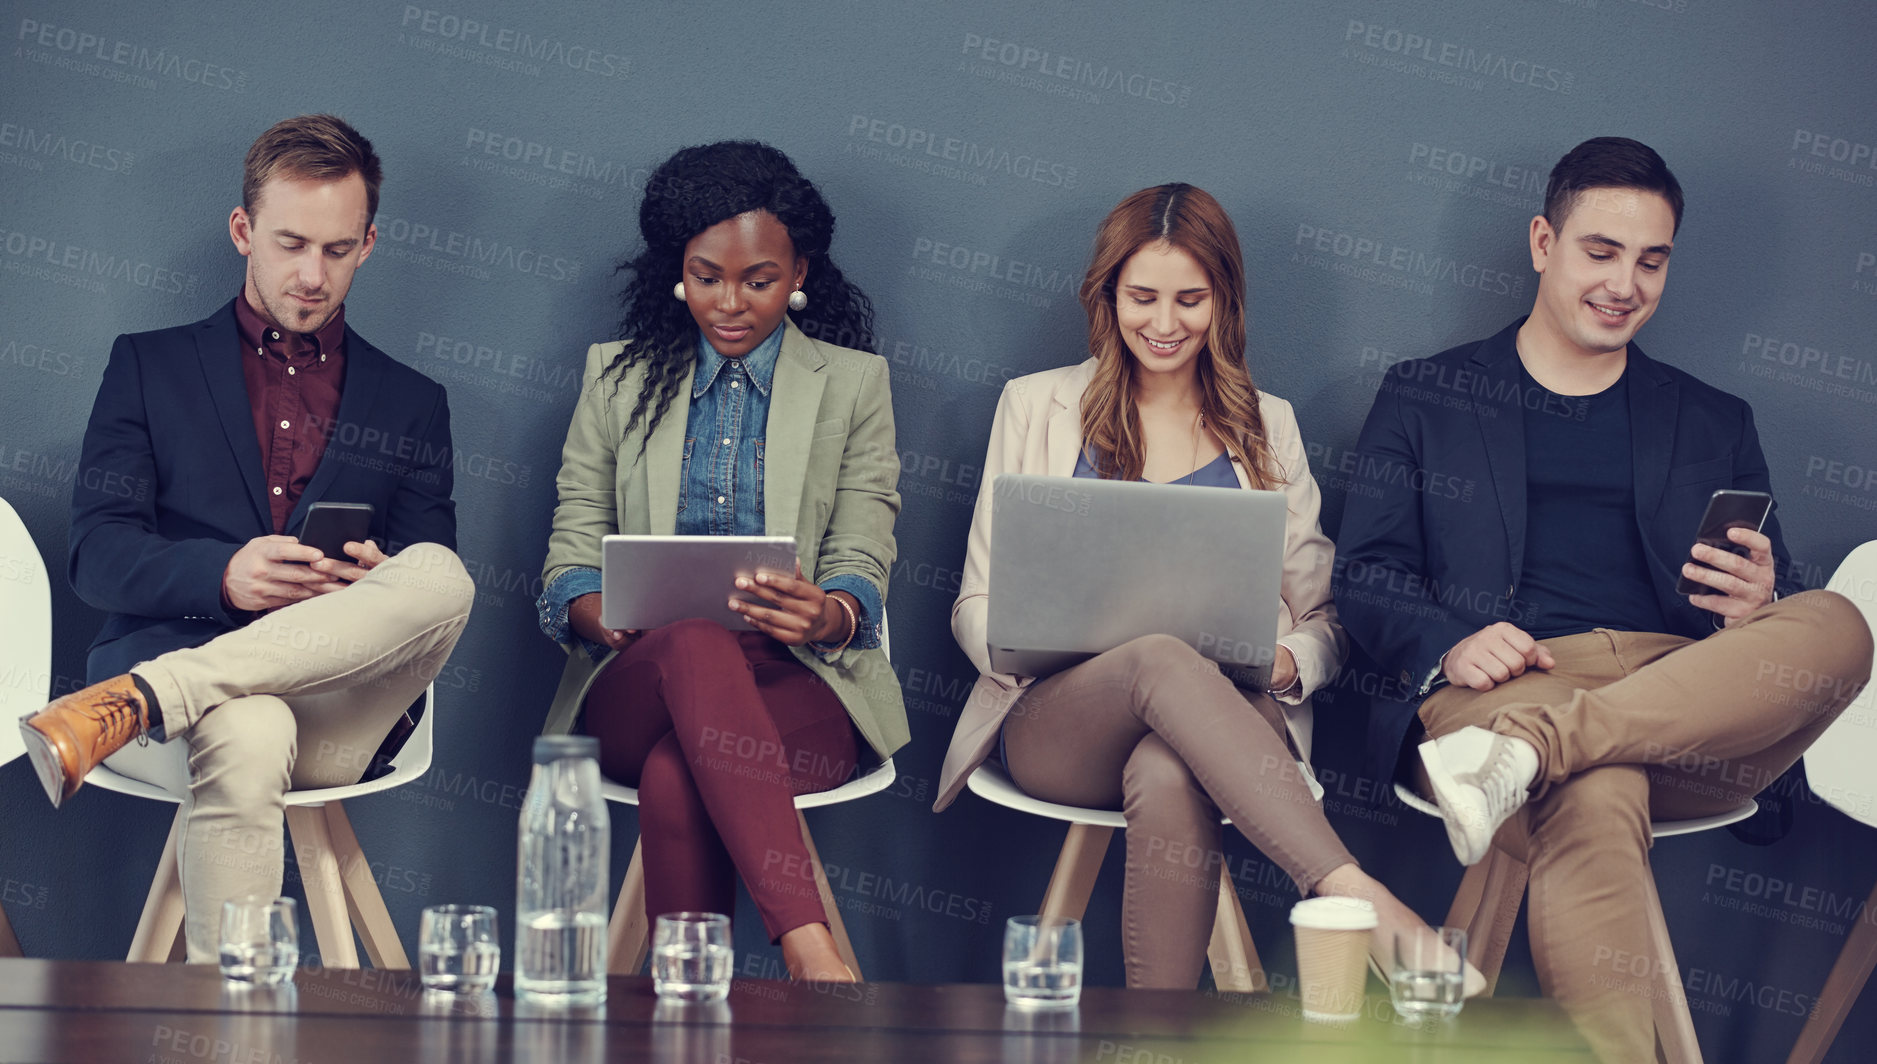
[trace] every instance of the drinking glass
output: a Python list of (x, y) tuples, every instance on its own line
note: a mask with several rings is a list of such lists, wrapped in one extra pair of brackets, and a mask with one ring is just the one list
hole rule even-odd
[(1449, 927), (1424, 928), (1394, 935), (1394, 960), (1390, 989), (1391, 999), (1397, 1013), (1407, 1018), (1437, 1018), (1455, 1015), (1461, 1010), (1463, 1002), (1464, 969), (1467, 941), (1465, 929)]
[(490, 906), (449, 904), (426, 907), (421, 914), (418, 946), (420, 979), (424, 989), (477, 995), (492, 988), (500, 968), (501, 950), (499, 944), (496, 910)]
[(1081, 925), (1079, 920), (1025, 915), (1007, 919), (1004, 943), (1003, 966), (1006, 1002), (1010, 1005), (1022, 1008), (1073, 1008), (1079, 1003), (1083, 950)]
[(248, 896), (225, 901), (223, 906), (219, 949), (221, 971), (226, 981), (238, 984), (273, 987), (289, 981), (299, 961), (299, 942), (296, 901), (283, 897)]
[(652, 970), (656, 995), (662, 999), (706, 1003), (723, 1001), (729, 993), (733, 964), (729, 916), (698, 911), (661, 914), (656, 920), (652, 953)]

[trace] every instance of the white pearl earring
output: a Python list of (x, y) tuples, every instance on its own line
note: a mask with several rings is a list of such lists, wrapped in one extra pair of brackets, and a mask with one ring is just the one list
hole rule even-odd
[(808, 300), (804, 292), (798, 288), (789, 295), (787, 302), (788, 307), (792, 310), (798, 312), (804, 310), (808, 304)]
[(684, 284), (681, 281), (674, 286), (672, 292), (673, 296), (678, 300), (682, 301), (686, 300), (686, 293)]

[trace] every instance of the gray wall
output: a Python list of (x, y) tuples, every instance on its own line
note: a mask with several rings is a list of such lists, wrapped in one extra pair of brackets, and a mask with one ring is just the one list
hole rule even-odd
[[(466, 0), (254, 6), (14, 1), (0, 61), (0, 492), (19, 509), (59, 574), (80, 435), (113, 335), (198, 319), (237, 292), (242, 264), (224, 236), (244, 150), (261, 128), (294, 112), (338, 111), (374, 139), (387, 164), (378, 247), (349, 301), (349, 321), (382, 348), (448, 385), (455, 414), (462, 552), (481, 589), (469, 630), (439, 682), (437, 771), (420, 784), (355, 804), (353, 817), (407, 941), (422, 905), (456, 899), (512, 904), (513, 836), (528, 739), (540, 724), (561, 654), (536, 631), (533, 609), (559, 451), (586, 343), (614, 335), (612, 263), (633, 247), (636, 201), (648, 169), (679, 146), (733, 136), (773, 141), (819, 183), (842, 222), (835, 253), (879, 305), (905, 464), (892, 628), (915, 735), (892, 793), (812, 818), (869, 976), (912, 981), (993, 980), (1002, 917), (1036, 907), (1061, 830), (966, 798), (942, 817), (928, 811), (938, 763), (972, 672), (946, 626), (993, 403), (1005, 378), (1080, 359), (1083, 320), (1073, 295), (1097, 220), (1128, 191), (1171, 179), (1205, 186), (1234, 213), (1249, 261), (1253, 376), (1296, 406), (1336, 532), (1349, 450), (1385, 364), (1490, 333), (1528, 307), (1533, 290), (1523, 236), (1551, 162), (1585, 136), (1630, 134), (1660, 149), (1689, 191), (1672, 286), (1642, 341), (1652, 353), (1754, 403), (1800, 577), (1820, 586), (1877, 514), (1877, 240), (1871, 50), (1877, 18), (1858, 0), (1771, 5), (1709, 0), (1541, 0), (1215, 4), (502, 4)], [(1701, 1035), (1713, 1060), (1759, 1061), (1784, 1056), (1877, 869), (1870, 833), (1808, 799), (1790, 837), (1761, 850), (1721, 832), (1663, 843), (1654, 858)], [(171, 810), (90, 789), (55, 815), (19, 763), (0, 773), (3, 900), (32, 955), (119, 956), (127, 945)], [(1357, 673), (1317, 718), (1332, 815), (1368, 865), (1437, 919), (1459, 877), (1435, 824), (1384, 800), (1354, 769), (1364, 714)], [(1286, 966), (1282, 877), (1239, 839), (1231, 854), (1266, 958)], [(100, 617), (55, 580), (56, 684), (72, 686)], [(1118, 983), (1118, 870), (1112, 859), (1092, 907), (1092, 979)], [(751, 975), (780, 971), (748, 918), (738, 937)], [(1844, 1048), (1877, 1035), (1877, 1004), (1865, 1004), (1838, 1040)], [(1510, 992), (1535, 992), (1522, 943), (1510, 962)], [(635, 824), (622, 810), (614, 850), (622, 871)]]

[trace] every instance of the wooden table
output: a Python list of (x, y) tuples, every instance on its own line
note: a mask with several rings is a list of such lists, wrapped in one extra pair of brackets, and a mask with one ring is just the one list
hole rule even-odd
[(426, 996), (410, 971), (301, 970), (291, 986), (269, 991), (225, 988), (215, 967), (0, 959), (0, 1061), (171, 1064), (364, 1064), (379, 1061), (462, 1064), (640, 1061), (716, 1064), (789, 1064), (793, 1062), (1020, 1062), (1024, 1064), (1200, 1064), (1211, 1061), (1325, 1064), (1588, 1061), (1589, 1052), (1554, 1002), (1530, 999), (1475, 1000), (1453, 1021), (1415, 1027), (1395, 1020), (1385, 998), (1371, 999), (1368, 1016), (1344, 1028), (1303, 1023), (1294, 997), (1088, 988), (1074, 1012), (1030, 1013), (1005, 1008), (1000, 985), (806, 985), (738, 979), (727, 1002), (713, 1007), (660, 1005), (646, 977), (612, 977), (603, 1008), (555, 1013), (512, 1000), (505, 975), (494, 993), (474, 1000)]

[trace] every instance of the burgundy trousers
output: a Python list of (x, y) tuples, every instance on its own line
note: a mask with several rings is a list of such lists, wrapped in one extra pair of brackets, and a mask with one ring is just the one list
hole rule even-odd
[(678, 911), (734, 913), (736, 875), (742, 875), (772, 941), (796, 927), (826, 921), (792, 799), (797, 795), (831, 789), (847, 781), (855, 767), (858, 740), (850, 718), (832, 689), (794, 658), (787, 646), (758, 631), (731, 632), (712, 620), (690, 619), (647, 632), (614, 658), (596, 679), (584, 702), (584, 730), (600, 740), (602, 774), (637, 789), (647, 917)]

